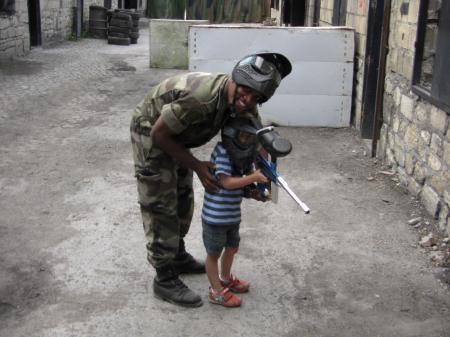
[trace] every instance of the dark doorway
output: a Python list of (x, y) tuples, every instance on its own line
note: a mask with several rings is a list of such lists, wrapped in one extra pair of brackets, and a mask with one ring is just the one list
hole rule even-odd
[(83, 14), (84, 0), (75, 0), (76, 7), (73, 7), (73, 21), (72, 32), (77, 39), (82, 37), (81, 36), (83, 31)]
[(313, 19), (313, 26), (320, 26), (320, 11), (321, 1), (319, 0), (314, 0), (314, 4)]
[(28, 11), (29, 21), (30, 43), (31, 46), (41, 46), (41, 28), (40, 5), (40, 0), (28, 0)]
[(125, 0), (124, 3), (124, 8), (127, 9), (137, 9), (138, 7), (137, 0)]
[(305, 26), (305, 17), (306, 11), (305, 0), (287, 0), (284, 2), (283, 15), (283, 21), (285, 25), (296, 26)]
[(382, 48), (382, 36), (383, 26), (386, 25), (383, 14), (384, 0), (369, 1), (369, 10), (367, 26), (366, 52), (364, 62), (364, 72), (363, 87), (361, 109), (361, 138), (372, 139), (374, 135), (376, 120), (376, 111), (379, 106), (377, 106), (377, 89), (380, 83), (379, 74), (385, 70), (380, 68), (380, 64)]
[(347, 0), (334, 0), (333, 10), (332, 25), (335, 26), (345, 26), (346, 20)]

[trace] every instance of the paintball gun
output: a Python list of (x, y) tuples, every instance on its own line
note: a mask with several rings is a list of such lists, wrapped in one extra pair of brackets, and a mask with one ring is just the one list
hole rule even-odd
[[(258, 140), (262, 146), (269, 154), (271, 159), (269, 160), (265, 158), (259, 153), (256, 159), (256, 165), (260, 168), (262, 173), (273, 183), (277, 186), (283, 188), (289, 195), (303, 210), (305, 214), (309, 214), (311, 209), (303, 202), (299, 198), (290, 188), (285, 180), (278, 173), (276, 169), (276, 158), (285, 156), (291, 152), (292, 146), (288, 139), (283, 138), (274, 130), (273, 126), (264, 127), (264, 128), (258, 128), (257, 135)], [(259, 184), (258, 188), (264, 196), (264, 191), (267, 191), (268, 187), (267, 184)]]

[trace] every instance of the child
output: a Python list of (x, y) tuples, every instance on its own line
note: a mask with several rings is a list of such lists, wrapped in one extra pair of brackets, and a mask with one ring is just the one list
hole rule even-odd
[[(257, 153), (256, 129), (250, 120), (245, 118), (232, 118), (222, 129), (222, 142), (217, 143), (211, 156), (211, 160), (215, 166), (214, 174), (222, 187), (212, 193), (205, 192), (202, 212), (203, 234), (203, 239), (207, 254), (205, 263), (206, 271), (210, 284), (208, 299), (211, 303), (222, 305), (226, 307), (236, 307), (241, 305), (241, 299), (233, 293), (243, 293), (249, 290), (249, 282), (239, 279), (231, 273), (233, 259), (238, 249), (240, 239), (239, 234), (239, 227), (241, 219), (241, 213), (240, 206), (244, 192), (243, 187), (255, 183), (267, 183), (267, 178), (258, 170), (253, 170), (253, 163)], [(253, 195), (254, 199), (261, 200), (257, 196)], [(219, 273), (219, 258), (220, 260), (220, 276)]]

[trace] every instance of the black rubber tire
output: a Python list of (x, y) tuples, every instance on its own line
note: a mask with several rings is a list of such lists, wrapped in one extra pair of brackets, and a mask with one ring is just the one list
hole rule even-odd
[(126, 38), (116, 37), (110, 36), (112, 37), (108, 37), (108, 44), (123, 45), (129, 45), (131, 43), (130, 38)]
[(138, 13), (127, 10), (120, 9), (116, 9), (115, 12), (116, 13), (120, 13), (130, 15), (132, 17), (133, 21), (136, 20), (136, 21), (140, 19), (140, 14)]
[(132, 27), (131, 20), (131, 19), (128, 20), (118, 19), (114, 17), (111, 19), (110, 26), (123, 27), (130, 28)]
[(139, 33), (134, 32), (130, 32), (129, 35), (130, 38), (134, 38), (135, 39), (139, 38)]
[(90, 7), (89, 5), (89, 19), (92, 20), (106, 20), (107, 18), (107, 9), (104, 7), (95, 5), (91, 5)]
[(107, 21), (105, 20), (89, 20), (89, 28), (106, 28), (107, 26)]
[(120, 33), (116, 32), (109, 32), (108, 35), (108, 37), (115, 37), (124, 38), (128, 38), (130, 37), (129, 34)]
[(93, 38), (107, 39), (107, 28), (89, 28), (89, 36)]
[(130, 34), (131, 30), (129, 28), (125, 27), (123, 27), (109, 26), (109, 32), (113, 32), (125, 34)]
[(118, 12), (114, 12), (112, 16), (112, 18), (128, 20), (130, 18), (132, 18), (130, 17), (132, 16), (127, 13)]
[(138, 39), (136, 38), (130, 38), (130, 43), (133, 44), (137, 44)]

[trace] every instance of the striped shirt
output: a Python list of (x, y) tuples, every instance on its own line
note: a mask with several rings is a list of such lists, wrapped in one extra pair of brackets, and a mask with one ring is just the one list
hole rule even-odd
[[(230, 190), (225, 189), (222, 187), (211, 193), (205, 191), (202, 213), (202, 220), (211, 225), (236, 225), (240, 224), (241, 218), (241, 210), (240, 206), (242, 201), (243, 193), (243, 189), (241, 188)], [(211, 156), (211, 161), (215, 166), (214, 176), (215, 175), (217, 179), (221, 173), (228, 176), (237, 176), (229, 156), (221, 142), (219, 142), (215, 147)]]

